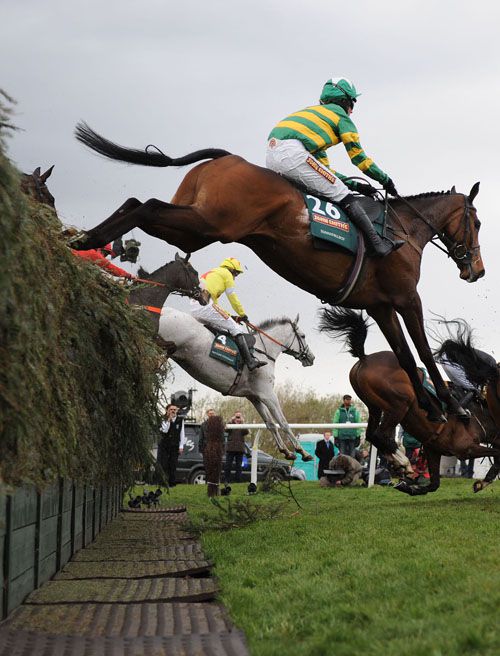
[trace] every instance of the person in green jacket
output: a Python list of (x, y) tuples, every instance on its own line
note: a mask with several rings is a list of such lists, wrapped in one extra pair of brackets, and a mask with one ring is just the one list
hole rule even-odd
[[(338, 447), (341, 454), (354, 457), (356, 448), (360, 442), (360, 436), (363, 429), (357, 428), (335, 428), (333, 432), (334, 433), (335, 443)], [(336, 410), (331, 423), (361, 423), (360, 414), (356, 407), (352, 405), (352, 397), (347, 394), (343, 396), (343, 404)]]
[(360, 198), (350, 192), (354, 191), (371, 196), (376, 190), (367, 182), (362, 183), (349, 179), (337, 171), (331, 169), (326, 150), (336, 144), (343, 143), (351, 162), (367, 175), (381, 184), (390, 195), (397, 196), (397, 191), (393, 181), (363, 150), (357, 129), (350, 117), (359, 95), (352, 81), (342, 77), (333, 77), (325, 83), (318, 103), (291, 114), (279, 122), (269, 134), (266, 161), (266, 167), (305, 187), (311, 192), (339, 204), (353, 222), (363, 233), (368, 240), (371, 248), (370, 254), (379, 257), (384, 256), (403, 245), (404, 241), (392, 241), (377, 234)]

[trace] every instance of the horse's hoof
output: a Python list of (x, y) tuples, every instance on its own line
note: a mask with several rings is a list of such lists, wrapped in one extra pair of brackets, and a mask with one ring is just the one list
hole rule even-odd
[(400, 492), (402, 492), (410, 495), (412, 494), (411, 489), (413, 486), (409, 485), (406, 481), (402, 480), (400, 482), (395, 485), (394, 484), (394, 489)]
[(475, 481), (473, 484), (473, 492), (475, 493), (479, 492), (483, 490), (485, 486), (483, 485), (483, 481)]
[(308, 462), (313, 460), (313, 456), (311, 454), (305, 453), (301, 453), (303, 463), (304, 462)]
[(88, 234), (84, 231), (80, 231), (74, 236), (67, 240), (67, 245), (71, 248), (75, 250), (85, 250), (85, 246), (89, 239)]

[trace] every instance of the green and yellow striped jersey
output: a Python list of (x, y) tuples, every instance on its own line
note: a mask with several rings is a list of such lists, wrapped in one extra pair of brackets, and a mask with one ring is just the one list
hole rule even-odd
[[(388, 175), (383, 171), (365, 154), (359, 140), (359, 135), (356, 127), (344, 109), (337, 104), (325, 104), (308, 107), (290, 115), (278, 123), (267, 138), (286, 139), (296, 139), (302, 142), (307, 150), (324, 165), (330, 168), (328, 157), (325, 151), (330, 147), (342, 142), (346, 149), (352, 163), (371, 178), (383, 184), (389, 179)], [(334, 172), (342, 181), (347, 177), (335, 171)]]

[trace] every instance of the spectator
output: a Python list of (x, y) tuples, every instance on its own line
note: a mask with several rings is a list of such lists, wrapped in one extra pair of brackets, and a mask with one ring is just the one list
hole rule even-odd
[(368, 449), (365, 448), (361, 449), (355, 448), (354, 458), (362, 465), (360, 466), (364, 467), (368, 465), (369, 453)]
[[(361, 428), (336, 428), (334, 431), (335, 443), (341, 454), (353, 457), (356, 449), (360, 443)], [(360, 417), (359, 412), (352, 404), (352, 397), (347, 394), (343, 396), (343, 403), (336, 411), (333, 418), (333, 423), (360, 423)]]
[(166, 475), (170, 487), (176, 486), (176, 472), (178, 457), (183, 450), (186, 441), (184, 429), (184, 419), (177, 415), (179, 408), (173, 404), (169, 404), (166, 409), (164, 420), (161, 425), (160, 430), (162, 434), (158, 447), (158, 460)]
[(212, 407), (206, 411), (205, 420), (201, 423), (200, 428), (199, 440), (198, 449), (201, 454), (203, 454), (207, 438), (206, 433), (208, 419), (216, 415), (215, 411)]
[(421, 448), (421, 442), (416, 439), (409, 433), (406, 430), (402, 429), (401, 435), (402, 439), (402, 443), (405, 449), (405, 455), (410, 461), (414, 462), (416, 458), (415, 450)]
[(355, 484), (360, 477), (362, 472), (362, 465), (354, 458), (341, 453), (330, 461), (329, 466), (329, 470), (335, 471), (335, 474), (325, 474), (320, 480), (321, 487), (334, 487), (351, 486)]
[[(241, 481), (242, 460), (246, 449), (245, 438), (249, 433), (248, 429), (230, 429), (228, 432), (226, 446), (226, 458), (224, 474), (225, 483), (229, 483), (231, 478), (231, 471), (234, 465), (235, 474), (234, 481), (238, 483)], [(229, 421), (230, 424), (240, 424), (244, 423), (244, 419), (242, 413), (238, 411)]]
[(474, 472), (474, 458), (460, 460), (460, 476), (466, 478), (473, 478)]
[(206, 440), (203, 453), (207, 482), (207, 495), (210, 497), (218, 496), (220, 492), (219, 486), (222, 468), (222, 462), (224, 447), (224, 422), (222, 417), (215, 415), (207, 417), (205, 429)]
[(318, 479), (322, 479), (323, 475), (324, 469), (328, 469), (330, 461), (338, 452), (338, 451), (331, 440), (332, 435), (332, 431), (325, 431), (323, 434), (323, 439), (316, 442), (315, 455), (319, 460), (318, 465)]

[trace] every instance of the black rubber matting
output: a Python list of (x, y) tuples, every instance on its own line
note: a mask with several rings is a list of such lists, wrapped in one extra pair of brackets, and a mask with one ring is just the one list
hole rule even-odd
[(62, 635), (72, 635), (86, 637), (134, 637), (165, 636), (230, 632), (235, 628), (225, 608), (217, 603), (143, 603), (139, 604), (72, 604), (41, 606), (27, 605), (18, 607), (1, 628)]
[(73, 557), (73, 562), (92, 561), (98, 562), (103, 561), (115, 561), (138, 562), (158, 560), (191, 560), (204, 557), (201, 546), (198, 542), (181, 542), (181, 543), (169, 546), (156, 548), (144, 547), (141, 549), (119, 546), (91, 546), (76, 553)]
[(156, 514), (165, 513), (175, 513), (186, 512), (186, 506), (182, 505), (167, 507), (151, 508), (140, 508), (136, 509), (126, 508), (122, 508), (121, 512), (130, 513), (158, 513)]
[(211, 578), (150, 578), (148, 579), (96, 579), (74, 580), (55, 580), (47, 582), (40, 588), (31, 593), (24, 602), (28, 604), (97, 603), (132, 603), (152, 601), (160, 602), (189, 601), (197, 602), (214, 599), (218, 591), (217, 582)]
[(209, 560), (171, 560), (163, 561), (132, 562), (117, 561), (89, 562), (70, 562), (55, 576), (54, 580), (88, 579), (107, 578), (127, 578), (132, 579), (156, 577), (174, 577), (197, 576), (208, 574), (213, 565)]
[(241, 631), (203, 635), (193, 634), (185, 636), (133, 638), (85, 638), (81, 637), (44, 635), (39, 633), (13, 630), (4, 632), (0, 631), (0, 656), (206, 656), (245, 656), (249, 654), (244, 635)]

